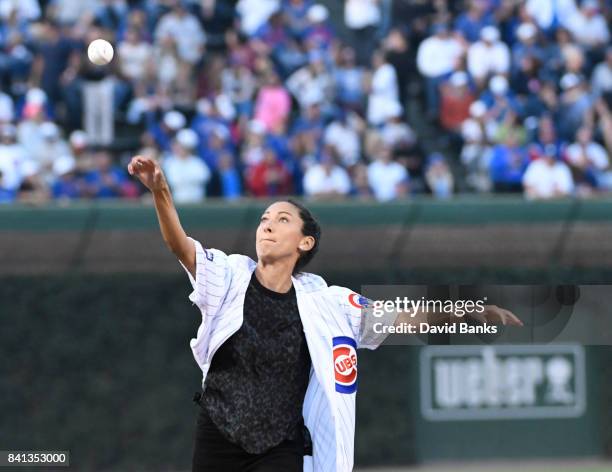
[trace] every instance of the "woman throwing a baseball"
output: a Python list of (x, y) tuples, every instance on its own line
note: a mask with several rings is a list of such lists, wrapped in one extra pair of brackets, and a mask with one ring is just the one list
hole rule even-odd
[[(305, 207), (292, 200), (274, 202), (264, 211), (255, 233), (256, 261), (246, 256), (203, 247), (199, 242), (187, 236), (179, 220), (166, 179), (158, 163), (147, 157), (135, 156), (128, 165), (128, 172), (138, 178), (152, 193), (163, 239), (186, 271), (193, 288), (189, 298), (200, 310), (202, 318), (196, 337), (190, 343), (195, 359), (203, 373), (202, 388), (193, 452), (193, 471), (254, 472), (351, 471), (353, 467), (355, 404), (357, 381), (357, 347), (375, 348), (385, 339), (365, 332), (363, 320), (366, 314), (355, 300), (359, 296), (346, 287), (330, 286), (319, 276), (301, 271), (317, 252), (321, 235), (319, 224)], [(520, 325), (519, 320), (506, 310), (491, 306), (484, 314), (485, 319)], [(424, 320), (420, 314), (410, 314), (410, 321)]]

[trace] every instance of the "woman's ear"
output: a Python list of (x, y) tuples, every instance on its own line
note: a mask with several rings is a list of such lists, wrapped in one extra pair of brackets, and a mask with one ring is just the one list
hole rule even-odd
[(308, 251), (312, 249), (314, 247), (315, 241), (314, 237), (310, 236), (305, 236), (302, 240), (299, 245), (299, 249), (303, 251)]

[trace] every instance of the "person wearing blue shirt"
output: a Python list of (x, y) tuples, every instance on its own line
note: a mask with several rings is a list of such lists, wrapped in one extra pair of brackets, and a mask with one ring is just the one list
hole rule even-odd
[(504, 143), (498, 145), (493, 148), (493, 153), (490, 165), (490, 172), (495, 192), (522, 192), (522, 178), (529, 162), (528, 155), (525, 148), (519, 144), (516, 134), (509, 132)]
[(469, 9), (460, 15), (455, 22), (454, 28), (463, 34), (465, 39), (471, 43), (478, 41), (480, 37), (480, 30), (486, 26), (494, 25), (493, 16), (486, 11), (486, 2), (482, 0), (471, 0)]
[(113, 165), (110, 155), (105, 151), (98, 151), (95, 156), (95, 169), (85, 174), (84, 178), (86, 195), (92, 198), (112, 198), (121, 197), (123, 192), (123, 185), (129, 180), (122, 168)]

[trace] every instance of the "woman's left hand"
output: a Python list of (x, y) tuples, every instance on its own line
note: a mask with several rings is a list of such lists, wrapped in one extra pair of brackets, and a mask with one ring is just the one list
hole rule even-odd
[(468, 316), (482, 323), (499, 324), (514, 326), (524, 326), (523, 322), (515, 315), (511, 312), (496, 305), (485, 305), (483, 313), (470, 313)]

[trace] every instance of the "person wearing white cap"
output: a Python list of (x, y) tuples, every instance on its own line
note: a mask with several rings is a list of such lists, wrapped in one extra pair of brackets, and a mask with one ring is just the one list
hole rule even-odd
[(303, 42), (313, 47), (324, 50), (328, 49), (334, 39), (334, 33), (328, 24), (329, 12), (326, 6), (319, 4), (310, 6), (307, 12), (307, 19), (309, 23), (303, 35)]
[(480, 40), (469, 47), (467, 55), (467, 67), (470, 74), (481, 86), (490, 74), (505, 74), (509, 72), (510, 64), (510, 52), (508, 46), (500, 40), (499, 30), (493, 26), (487, 26), (481, 30), (480, 36)]
[(162, 164), (163, 169), (171, 189), (174, 200), (178, 203), (196, 203), (202, 201), (205, 197), (205, 187), (211, 176), (210, 169), (202, 159), (194, 154), (194, 150), (198, 143), (198, 137), (196, 132), (190, 129), (182, 129), (176, 135), (172, 148), (172, 153), (164, 157)]
[(563, 92), (560, 97), (560, 101), (559, 120), (558, 125), (560, 137), (566, 141), (573, 140), (577, 131), (583, 123), (586, 115), (591, 109), (593, 100), (585, 88), (583, 78), (579, 75), (572, 73), (567, 73), (561, 77), (560, 86)]
[(541, 62), (545, 61), (544, 50), (538, 43), (538, 38), (539, 32), (536, 24), (525, 22), (519, 25), (516, 31), (516, 35), (519, 40), (512, 46), (512, 65), (515, 71), (517, 70), (522, 61), (526, 56), (530, 56), (536, 58)]
[(151, 134), (157, 145), (162, 151), (169, 152), (171, 149), (171, 143), (177, 132), (186, 126), (186, 119), (183, 114), (175, 110), (170, 110), (164, 114), (160, 122), (149, 127), (148, 132)]
[(320, 23), (325, 21), (329, 18), (329, 13), (328, 8), (321, 4), (315, 4), (310, 7), (307, 12), (307, 19), (312, 23)]
[(81, 191), (82, 184), (76, 174), (77, 169), (76, 162), (73, 156), (66, 155), (58, 158), (53, 165), (53, 172), (56, 178), (51, 187), (51, 194), (54, 199), (59, 200), (68, 200), (80, 198), (82, 196)]
[(576, 42), (583, 47), (589, 49), (595, 49), (603, 47), (610, 41), (610, 32), (605, 18), (599, 11), (599, 2), (596, 0), (583, 0), (580, 9), (568, 19), (567, 29), (572, 33)]

